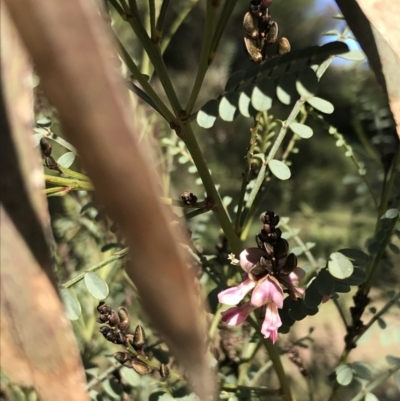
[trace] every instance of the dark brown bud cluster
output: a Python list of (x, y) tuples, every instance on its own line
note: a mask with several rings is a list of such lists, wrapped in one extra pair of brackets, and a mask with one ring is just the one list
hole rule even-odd
[(185, 191), (181, 194), (181, 198), (183, 203), (188, 206), (195, 206), (197, 202), (198, 199), (196, 195), (195, 196), (192, 192), (186, 191)]
[(259, 249), (263, 251), (263, 256), (261, 256), (258, 265), (257, 263), (249, 274), (256, 278), (262, 277), (268, 274), (279, 277), (281, 275), (289, 275), (297, 266), (297, 257), (292, 253), (288, 254), (289, 248), (288, 242), (281, 237), (282, 231), (275, 226), (279, 224), (279, 216), (270, 210), (261, 215), (260, 219), (263, 224), (263, 228), (261, 229), (260, 233), (256, 235), (256, 241)]
[(350, 311), (352, 320), (352, 325), (347, 327), (347, 333), (345, 339), (346, 349), (350, 350), (356, 347), (354, 340), (356, 337), (363, 333), (365, 325), (361, 319), (366, 307), (370, 303), (370, 299), (363, 291), (360, 287), (357, 292), (353, 297), (354, 302), (354, 306), (350, 307)]
[(142, 326), (138, 325), (135, 330), (134, 334), (128, 333), (129, 327), (129, 318), (128, 311), (123, 307), (119, 307), (117, 313), (108, 305), (101, 301), (97, 308), (99, 315), (96, 322), (105, 324), (99, 330), (107, 340), (115, 344), (125, 345), (126, 350), (114, 353), (114, 358), (123, 365), (127, 367), (132, 368), (139, 374), (143, 375), (152, 373), (153, 371), (158, 370), (163, 378), (167, 378), (170, 374), (167, 366), (163, 364), (158, 368), (147, 362), (148, 358), (144, 351), (145, 341), (145, 332)]
[[(279, 30), (276, 22), (271, 20), (268, 8), (272, 3), (272, 0), (253, 0), (250, 2), (249, 11), (244, 15), (243, 25), (245, 32), (244, 42), (245, 48), (249, 56), (250, 60), (258, 64), (267, 58), (266, 51), (269, 46), (277, 42)], [(281, 55), (290, 51), (290, 44), (287, 38), (281, 38), (278, 42), (277, 54)]]
[(46, 137), (42, 137), (40, 140), (40, 147), (42, 152), (44, 156), (44, 165), (50, 169), (55, 170), (62, 174), (62, 172), (59, 167), (57, 162), (55, 160), (51, 155), (52, 151), (52, 146), (50, 142)]

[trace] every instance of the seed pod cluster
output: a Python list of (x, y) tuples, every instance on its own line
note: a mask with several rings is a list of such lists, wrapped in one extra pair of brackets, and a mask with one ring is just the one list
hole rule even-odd
[(267, 211), (259, 218), (263, 224), (263, 227), (258, 235), (256, 235), (256, 241), (259, 248), (265, 251), (265, 255), (261, 258), (260, 263), (267, 270), (269, 274), (277, 276), (282, 275), (289, 275), (297, 266), (297, 257), (292, 253), (288, 255), (289, 247), (288, 243), (285, 239), (281, 238), (282, 231), (275, 226), (279, 224), (279, 216), (271, 211)]
[(62, 172), (59, 167), (57, 162), (55, 160), (51, 155), (52, 151), (52, 146), (50, 142), (46, 137), (42, 137), (40, 140), (40, 147), (44, 157), (44, 165), (50, 169), (55, 170), (62, 174)]
[(127, 367), (134, 369), (139, 375), (151, 374), (154, 370), (158, 370), (162, 378), (168, 378), (170, 375), (168, 367), (162, 363), (158, 369), (146, 363), (147, 357), (144, 350), (146, 337), (144, 329), (141, 325), (137, 325), (134, 334), (128, 333), (129, 327), (129, 315), (127, 309), (120, 306), (116, 312), (102, 300), (97, 307), (99, 314), (97, 318), (97, 322), (103, 324), (99, 330), (103, 335), (107, 341), (117, 344), (125, 346), (127, 350), (114, 353), (114, 357), (118, 362)]
[[(258, 64), (267, 58), (266, 51), (268, 47), (277, 41), (279, 31), (278, 24), (274, 21), (272, 21), (269, 13), (268, 8), (272, 3), (272, 0), (252, 0), (249, 7), (249, 11), (245, 14), (243, 22), (243, 27), (245, 31), (244, 41), (244, 45), (250, 59), (252, 61)], [(278, 42), (277, 54), (281, 55), (290, 51), (290, 42), (285, 38), (281, 38)]]

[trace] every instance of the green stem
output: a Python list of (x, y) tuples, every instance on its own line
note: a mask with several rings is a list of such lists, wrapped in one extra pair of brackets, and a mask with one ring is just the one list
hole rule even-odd
[(164, 53), (170, 42), (173, 36), (186, 18), (187, 16), (194, 7), (198, 2), (200, 0), (190, 0), (192, 1), (187, 0), (184, 5), (177, 17), (171, 26), (168, 32), (168, 33), (162, 40), (160, 48), (161, 50), (161, 54), (165, 54)]
[(371, 392), (372, 391), (387, 380), (389, 378), (400, 369), (400, 363), (397, 363), (397, 364), (380, 374), (377, 378), (373, 380), (368, 384), (367, 384), (363, 390), (359, 392), (356, 396), (351, 399), (351, 401), (359, 401), (363, 400), (367, 393)]
[(143, 74), (140, 71), (136, 64), (131, 57), (121, 42), (116, 38), (118, 42), (121, 55), (131, 73), (141, 86), (146, 93), (154, 103), (157, 107), (164, 118), (168, 121), (174, 121), (174, 116), (172, 113), (164, 103), (159, 97)]
[(155, 0), (149, 0), (149, 13), (151, 38), (153, 42), (157, 42), (156, 37), (156, 15), (155, 4)]
[(209, 66), (209, 57), (213, 32), (214, 28), (214, 22), (216, 11), (216, 9), (213, 5), (213, 0), (207, 0), (206, 7), (206, 13), (201, 52), (199, 64), (197, 73), (193, 87), (186, 108), (186, 114), (190, 115), (192, 111), (198, 96), (203, 83), (204, 78)]
[(378, 319), (386, 313), (393, 305), (397, 303), (400, 298), (400, 292), (398, 292), (394, 297), (390, 299), (382, 309), (373, 316), (370, 320), (364, 327), (363, 332), (354, 339), (354, 343), (356, 343)]
[(256, 393), (260, 395), (265, 395), (278, 396), (281, 394), (280, 390), (268, 389), (270, 388), (262, 387), (248, 386), (232, 384), (230, 383), (225, 383), (221, 384), (221, 390), (223, 390), (229, 392), (235, 392), (239, 391), (244, 392), (252, 392)]
[(46, 182), (59, 185), (62, 186), (69, 187), (73, 190), (82, 190), (93, 191), (94, 189), (93, 185), (91, 182), (78, 180), (74, 179), (65, 178), (51, 175), (46, 175), (45, 173), (44, 177)]
[(253, 158), (254, 149), (257, 143), (257, 133), (259, 129), (261, 124), (260, 122), (262, 113), (258, 113), (255, 118), (255, 124), (250, 130), (250, 139), (248, 148), (246, 156), (246, 164), (244, 173), (243, 173), (241, 189), (239, 197), (235, 226), (235, 230), (238, 235), (240, 235), (241, 227), (240, 225), (242, 212), (246, 190), (249, 181), (249, 177), (251, 169), (251, 165)]
[(112, 256), (93, 266), (86, 270), (82, 273), (70, 280), (61, 285), (60, 288), (68, 288), (74, 285), (78, 282), (84, 279), (86, 273), (89, 272), (95, 272), (100, 269), (106, 266), (115, 261), (123, 258), (127, 256), (128, 252), (128, 248), (125, 248), (117, 252)]
[(278, 135), (264, 163), (263, 163), (256, 180), (248, 199), (245, 206), (245, 209), (249, 210), (251, 207), (264, 181), (266, 174), (266, 169), (268, 164), (275, 156), (282, 142), (286, 135), (289, 125), (294, 122), (303, 105), (305, 100), (301, 97), (295, 104), (287, 120), (283, 123)]
[(223, 33), (225, 29), (230, 18), (234, 8), (238, 0), (226, 0), (216, 24), (216, 26), (212, 40), (211, 45), (208, 64), (211, 64), (215, 57), (216, 51)]
[(391, 223), (391, 227), (386, 230), (386, 236), (384, 240), (380, 244), (379, 250), (375, 255), (371, 262), (371, 263), (367, 269), (367, 277), (365, 282), (361, 286), (364, 294), (367, 295), (369, 292), (373, 281), (379, 268), (379, 263), (384, 255), (387, 246), (390, 241), (391, 235), (397, 221), (398, 217), (394, 219), (393, 218)]
[[(276, 374), (280, 383), (281, 389), (280, 389), (283, 394), (283, 399), (286, 401), (294, 401), (291, 391), (289, 383), (281, 361), (280, 355), (277, 349), (269, 338), (265, 339), (262, 339), (264, 345), (266, 349), (274, 368)], [(255, 330), (259, 332), (260, 328), (255, 318), (249, 317), (248, 320)]]
[(364, 166), (362, 166), (356, 157), (352, 149), (343, 138), (343, 135), (339, 133), (335, 127), (331, 125), (325, 120), (323, 116), (315, 112), (315, 110), (310, 109), (310, 115), (315, 119), (319, 121), (322, 125), (335, 139), (339, 140), (343, 140), (343, 146), (347, 152), (352, 152), (350, 157), (354, 165), (355, 165), (360, 176), (366, 185), (371, 195), (373, 201), (376, 208), (378, 208), (378, 202), (371, 186), (368, 181), (364, 172), (361, 174), (362, 169), (363, 170)]
[(386, 212), (388, 206), (388, 202), (394, 186), (397, 174), (399, 172), (400, 160), (400, 142), (397, 147), (397, 151), (394, 158), (388, 181), (381, 197), (381, 201), (378, 213), (378, 219)]
[(163, 30), (163, 26), (165, 18), (168, 8), (170, 1), (171, 0), (163, 0), (160, 10), (156, 25), (156, 30), (159, 35), (160, 33), (160, 37), (161, 37)]
[(216, 188), (201, 151), (194, 135), (192, 128), (188, 125), (182, 125), (182, 137), (189, 150), (201, 178), (207, 194), (213, 204), (212, 210), (218, 221), (231, 247), (233, 253), (237, 255), (241, 252), (241, 242), (239, 238), (236, 234), (227, 212), (223, 204), (217, 189)]

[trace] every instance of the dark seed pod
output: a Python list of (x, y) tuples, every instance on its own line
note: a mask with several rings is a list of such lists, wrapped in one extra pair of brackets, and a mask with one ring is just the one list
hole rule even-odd
[(150, 374), (153, 370), (153, 368), (138, 360), (134, 359), (131, 361), (131, 365), (132, 367), (138, 374), (143, 375)]
[(269, 258), (263, 257), (261, 257), (260, 260), (260, 264), (263, 268), (263, 269), (268, 271), (269, 273), (272, 272), (274, 264), (273, 260)]
[(99, 323), (107, 323), (108, 321), (108, 315), (104, 314), (100, 314), (100, 316), (95, 320)]
[(279, 272), (282, 274), (287, 275), (288, 275), (294, 271), (294, 270), (297, 266), (297, 257), (292, 253), (290, 254), (289, 254), (285, 262), (285, 264), (281, 267)]
[(273, 245), (269, 244), (271, 243), (265, 242), (264, 243), (264, 248), (266, 252), (268, 257), (271, 258), (275, 257), (274, 256), (274, 249)]
[(255, 238), (257, 245), (260, 249), (264, 249), (264, 242), (261, 235), (259, 233)]
[(278, 260), (283, 258), (287, 256), (288, 248), (289, 250), (288, 242), (284, 239), (280, 238), (276, 243), (276, 244), (274, 247), (274, 252), (275, 256)]
[(114, 327), (118, 325), (119, 323), (119, 318), (115, 311), (111, 311), (111, 312), (108, 316), (108, 324), (112, 327)]
[(261, 220), (264, 224), (268, 224), (274, 226), (278, 225), (279, 221), (279, 216), (277, 215), (272, 211), (268, 211), (263, 214), (262, 214), (260, 218)]
[(142, 326), (138, 325), (135, 330), (133, 342), (133, 347), (134, 345), (135, 349), (142, 349), (145, 343), (145, 332)]
[(51, 156), (52, 148), (52, 146), (50, 142), (46, 137), (42, 137), (40, 140), (40, 147), (44, 155), (48, 157)]
[(277, 53), (278, 55), (282, 55), (287, 53), (291, 50), (291, 46), (289, 41), (287, 38), (283, 37), (278, 40), (278, 44)]
[(112, 310), (110, 306), (106, 304), (105, 303), (104, 301), (100, 301), (99, 305), (97, 307), (97, 311), (101, 313), (102, 314), (109, 314), (111, 311)]
[(118, 309), (118, 313), (119, 321), (118, 328), (122, 331), (126, 331), (129, 327), (129, 318), (128, 311), (123, 307), (119, 307)]
[(272, 21), (270, 24), (268, 33), (265, 40), (265, 43), (270, 44), (272, 44), (276, 42), (278, 35), (279, 32), (278, 25), (275, 21)]
[(255, 62), (255, 63), (259, 64), (263, 61), (263, 57), (261, 53), (261, 50), (258, 48), (253, 40), (245, 36), (244, 40), (245, 50), (246, 50), (251, 61)]
[(243, 23), (243, 27), (246, 33), (246, 35), (253, 39), (257, 39), (259, 37), (259, 33), (257, 25), (258, 25), (257, 19), (254, 15), (249, 12), (247, 12), (244, 17)]
[(165, 378), (169, 378), (170, 376), (170, 371), (167, 365), (163, 364), (161, 364), (160, 369), (160, 373), (161, 377)]
[(128, 352), (116, 352), (114, 355), (114, 357), (119, 363), (124, 364), (126, 362), (131, 358), (131, 354)]

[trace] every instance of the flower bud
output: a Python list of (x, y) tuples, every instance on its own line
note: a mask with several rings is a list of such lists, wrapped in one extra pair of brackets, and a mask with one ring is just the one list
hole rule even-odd
[(133, 341), (133, 345), (135, 349), (142, 349), (145, 343), (145, 332), (142, 326), (138, 325), (135, 330)]
[(118, 328), (122, 331), (126, 331), (129, 327), (129, 316), (127, 311), (126, 308), (122, 307), (119, 307), (118, 309), (118, 313), (119, 321)]
[(244, 17), (243, 23), (243, 27), (246, 33), (249, 37), (253, 39), (257, 39), (259, 35), (259, 32), (257, 28), (258, 22), (257, 24), (257, 19), (249, 12), (247, 12)]
[(131, 361), (131, 365), (132, 367), (138, 374), (143, 375), (150, 374), (153, 370), (152, 368), (141, 361), (137, 360), (138, 359), (134, 359)]
[(248, 273), (254, 269), (255, 267), (260, 265), (260, 258), (264, 256), (265, 256), (265, 252), (263, 250), (256, 248), (246, 248), (240, 253), (239, 258), (239, 263), (241, 267), (244, 271)]
[(244, 41), (245, 49), (248, 54), (248, 55), (252, 61), (258, 64), (262, 63), (263, 57), (259, 48), (258, 48), (253, 40), (245, 36)]
[(291, 46), (289, 41), (287, 38), (283, 37), (279, 39), (278, 44), (277, 53), (278, 55), (282, 55), (287, 53), (291, 50)]
[(161, 364), (160, 369), (160, 374), (162, 378), (169, 378), (170, 376), (170, 371), (168, 366), (164, 364)]
[(46, 137), (42, 137), (40, 140), (40, 147), (44, 155), (45, 156), (47, 157), (51, 156), (52, 148), (52, 146), (50, 142)]

